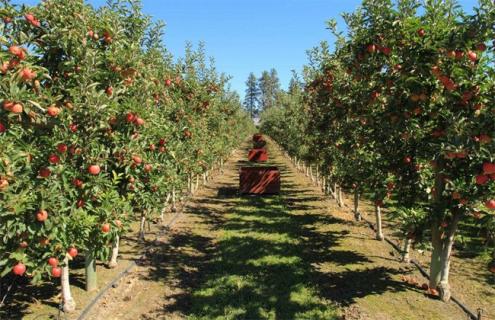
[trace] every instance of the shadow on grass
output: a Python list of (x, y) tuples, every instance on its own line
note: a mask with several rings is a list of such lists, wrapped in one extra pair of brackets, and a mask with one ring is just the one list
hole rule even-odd
[[(177, 312), (191, 319), (337, 319), (337, 305), (349, 306), (359, 298), (389, 291), (408, 290), (401, 282), (394, 281), (392, 277), (397, 271), (381, 267), (371, 268), (363, 267), (371, 261), (360, 253), (344, 250), (333, 250), (348, 234), (347, 230), (321, 231), (317, 226), (334, 224), (345, 225), (353, 223), (317, 213), (314, 203), (322, 200), (312, 192), (292, 183), (284, 183), (281, 195), (266, 197), (238, 197), (236, 184), (222, 185), (215, 198), (197, 199), (196, 206), (187, 212), (192, 216), (201, 218), (206, 227), (172, 235), (170, 243), (163, 244), (160, 258), (149, 277), (156, 281), (175, 280), (183, 291), (168, 299), (175, 302), (164, 306), (162, 314)], [(330, 262), (338, 266), (352, 266), (357, 269), (333, 273), (320, 272), (317, 265)], [(282, 164), (277, 163), (285, 175), (290, 173)], [(216, 230), (221, 230), (219, 240), (211, 232)], [(209, 205), (217, 205), (216, 209), (209, 209)]]

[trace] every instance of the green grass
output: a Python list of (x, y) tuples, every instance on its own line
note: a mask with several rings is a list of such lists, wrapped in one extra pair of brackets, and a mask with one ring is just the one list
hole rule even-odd
[(224, 216), (227, 222), (222, 226), (222, 232), (218, 244), (218, 254), (210, 264), (211, 273), (205, 277), (203, 284), (192, 293), (191, 301), (192, 307), (189, 313), (189, 319), (337, 319), (336, 307), (329, 301), (321, 297), (311, 273), (312, 267), (304, 258), (308, 246), (301, 241), (300, 232), (305, 228), (304, 219), (294, 217), (285, 204), (283, 195), (270, 197), (256, 198), (247, 197), (239, 199), (237, 205)]

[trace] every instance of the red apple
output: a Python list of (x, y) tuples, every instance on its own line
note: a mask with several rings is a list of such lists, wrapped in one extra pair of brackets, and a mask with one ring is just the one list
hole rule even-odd
[(13, 114), (14, 113), (18, 114), (23, 112), (23, 105), (19, 103), (15, 103), (10, 110)]
[(114, 87), (110, 86), (105, 89), (105, 94), (106, 92), (107, 96), (112, 96), (113, 94), (113, 88)]
[(26, 53), (25, 49), (18, 46), (10, 46), (9, 48), (9, 52), (14, 55), (20, 60), (24, 60), (26, 57)]
[(387, 47), (383, 47), (382, 49), (381, 47), (381, 52), (384, 54), (388, 56), (390, 55), (392, 51), (391, 48)]
[(137, 117), (134, 122), (137, 126), (141, 126), (145, 124), (145, 121), (141, 118)]
[(57, 267), (59, 263), (58, 259), (54, 257), (50, 257), (48, 260), (48, 264), (53, 267)]
[(142, 163), (142, 158), (136, 155), (132, 157), (133, 162), (137, 165), (138, 165)]
[(489, 209), (494, 210), (495, 208), (495, 201), (494, 199), (490, 199), (492, 200), (489, 200), (485, 202), (485, 206)]
[(476, 52), (469, 50), (467, 54), (468, 59), (473, 62), (476, 62), (478, 58)]
[(23, 263), (19, 262), (12, 268), (13, 273), (18, 276), (22, 276), (26, 271), (26, 267)]
[(4, 124), (0, 123), (0, 133), (2, 133), (6, 132), (7, 129), (6, 128)]
[(58, 155), (54, 154), (50, 154), (48, 158), (48, 161), (52, 164), (58, 164), (60, 161), (60, 157)]
[(67, 152), (68, 148), (69, 147), (65, 144), (61, 143), (57, 145), (57, 149), (59, 153), (63, 153)]
[(72, 181), (72, 184), (77, 188), (82, 188), (83, 186), (83, 181), (79, 180), (81, 179), (74, 178)]
[(426, 31), (422, 28), (418, 29), (417, 32), (418, 36), (422, 38), (423, 37), (426, 35)]
[(36, 213), (36, 217), (37, 221), (42, 222), (46, 221), (48, 217), (48, 214), (46, 210), (40, 210)]
[(486, 184), (489, 180), (489, 176), (483, 175), (477, 175), (475, 179), (476, 179), (476, 184), (481, 185), (482, 185)]
[(101, 230), (103, 233), (107, 233), (109, 232), (111, 227), (110, 224), (106, 223), (102, 225)]
[(97, 175), (99, 174), (101, 170), (99, 166), (97, 165), (90, 165), (88, 168), (88, 173), (92, 175)]
[(51, 268), (51, 273), (52, 277), (57, 278), (61, 277), (62, 271), (63, 270), (59, 267), (55, 266)]
[(78, 250), (74, 247), (70, 247), (67, 251), (68, 255), (73, 258), (75, 258), (78, 254)]
[(490, 163), (486, 162), (483, 165), (483, 172), (485, 175), (494, 174), (495, 174), (495, 165), (494, 163)]
[(51, 117), (55, 117), (59, 115), (61, 111), (61, 109), (57, 107), (52, 105), (47, 108), (47, 114)]
[(132, 113), (130, 112), (126, 114), (126, 121), (129, 123), (134, 122), (136, 118), (136, 116)]
[(484, 43), (480, 43), (476, 45), (476, 50), (479, 51), (483, 52), (484, 51), (488, 48), (487, 47)]
[(86, 202), (82, 199), (78, 199), (76, 203), (76, 207), (79, 208), (80, 208), (84, 207), (85, 203)]
[(77, 132), (78, 127), (77, 124), (72, 123), (72, 124), (69, 125), (69, 129), (73, 132), (75, 132), (73, 133)]
[(51, 174), (51, 170), (47, 168), (41, 168), (39, 171), (39, 176), (43, 177), (41, 178), (46, 178), (50, 176)]
[(27, 68), (24, 68), (20, 71), (21, 79), (26, 82), (33, 80), (35, 77), (36, 79), (36, 73), (31, 70), (32, 69), (25, 67)]
[(376, 52), (376, 46), (373, 44), (369, 44), (367, 47), (367, 49), (368, 53), (372, 53)]
[(144, 171), (148, 173), (152, 171), (152, 165), (150, 164), (146, 164), (144, 167)]

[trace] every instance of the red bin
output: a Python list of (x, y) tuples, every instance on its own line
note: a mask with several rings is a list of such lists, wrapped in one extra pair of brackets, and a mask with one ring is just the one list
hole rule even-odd
[(239, 172), (240, 176), (240, 194), (276, 194), (280, 193), (280, 170), (276, 167), (241, 167)]
[(251, 149), (248, 154), (248, 160), (251, 162), (264, 162), (268, 161), (268, 154), (266, 150), (267, 149)]
[(254, 134), (252, 139), (255, 143), (256, 142), (262, 139), (263, 138), (262, 134), (258, 133), (256, 134)]

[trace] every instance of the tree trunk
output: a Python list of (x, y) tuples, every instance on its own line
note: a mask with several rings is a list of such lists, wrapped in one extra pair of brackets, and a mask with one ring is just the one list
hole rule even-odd
[(455, 234), (457, 230), (459, 219), (460, 221), (460, 214), (456, 213), (453, 217), (444, 234), (441, 229), (440, 222), (435, 220), (432, 224), (432, 242), (433, 246), (432, 259), (430, 267), (430, 288), (438, 289), (440, 299), (445, 302), (449, 301), (451, 297), (451, 291), (449, 281), (450, 261)]
[(315, 181), (313, 173), (313, 168), (311, 163), (310, 162), (309, 168), (309, 172), (310, 178), (313, 184), (315, 183)]
[(316, 177), (315, 175), (316, 185), (319, 186), (320, 186), (320, 182), (319, 171), (319, 167), (317, 164), (316, 169)]
[(85, 276), (86, 280), (85, 287), (86, 291), (93, 291), (97, 289), (97, 284), (96, 263), (96, 259), (94, 255), (94, 249), (90, 248), (86, 253), (85, 260)]
[(380, 241), (384, 241), (384, 237), (382, 229), (381, 207), (381, 206), (376, 205), (375, 207), (376, 223), (376, 239)]
[(191, 175), (190, 173), (187, 177), (187, 183), (188, 193), (191, 194), (192, 192), (192, 182)]
[(166, 211), (167, 205), (170, 199), (171, 195), (170, 193), (167, 193), (167, 195), (163, 209), (161, 210), (160, 219), (163, 223), (164, 217), (164, 212)]
[(197, 192), (199, 188), (199, 175), (196, 175), (196, 181), (195, 188), (195, 192)]
[(140, 220), (140, 222), (139, 237), (138, 235), (139, 240), (144, 240), (145, 238), (145, 228), (146, 216), (144, 212), (142, 212)]
[(66, 255), (63, 262), (64, 266), (62, 268), (61, 283), (63, 303), (63, 311), (67, 313), (69, 313), (75, 311), (76, 305), (75, 301), (72, 296), (70, 287), (69, 274), (69, 259), (68, 255)]
[(410, 250), (412, 242), (412, 239), (407, 236), (406, 236), (404, 240), (404, 245), (402, 255), (402, 261), (408, 263), (410, 262)]
[(206, 173), (205, 171), (202, 175), (203, 181), (203, 186), (206, 185), (207, 182)]
[(172, 205), (171, 210), (172, 212), (176, 212), (177, 211), (176, 204), (176, 198), (175, 187), (173, 187), (172, 192)]
[(112, 250), (110, 259), (108, 265), (109, 268), (114, 268), (118, 266), (117, 260), (119, 252), (119, 242), (120, 238), (119, 235), (117, 235), (112, 245)]
[(358, 209), (359, 203), (359, 190), (360, 189), (356, 188), (354, 190), (354, 216), (356, 220), (357, 221), (361, 221), (362, 218), (360, 213)]
[(321, 184), (322, 190), (324, 194), (327, 194), (326, 189), (326, 177), (323, 176), (321, 179)]
[(343, 207), (344, 205), (343, 199), (342, 188), (341, 186), (338, 186), (337, 201), (339, 207)]

